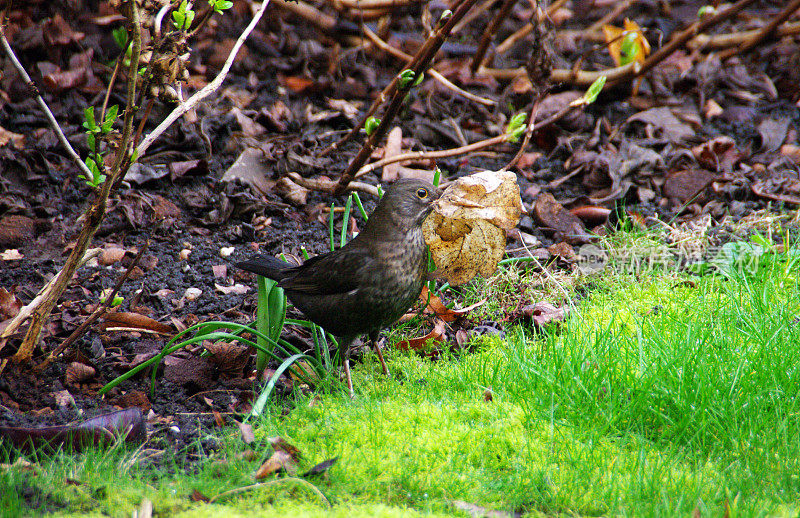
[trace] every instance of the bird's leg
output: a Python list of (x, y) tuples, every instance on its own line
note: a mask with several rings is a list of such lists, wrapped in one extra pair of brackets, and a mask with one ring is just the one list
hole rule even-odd
[(341, 337), (339, 345), (339, 354), (342, 359), (343, 368), (350, 398), (352, 399), (355, 397), (349, 364), (350, 346), (353, 340), (353, 337)]
[(369, 333), (369, 338), (372, 343), (375, 350), (378, 356), (382, 369), (384, 375), (389, 376), (389, 372), (382, 353), (380, 346), (378, 342), (379, 336), (379, 331), (374, 331)]

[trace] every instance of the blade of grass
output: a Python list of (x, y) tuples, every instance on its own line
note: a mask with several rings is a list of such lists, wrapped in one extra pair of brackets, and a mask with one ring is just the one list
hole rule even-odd
[(348, 231), (350, 214), (352, 206), (353, 199), (351, 194), (347, 199), (344, 211), (343, 218), (342, 228), (340, 238), (340, 247), (342, 247), (346, 244)]

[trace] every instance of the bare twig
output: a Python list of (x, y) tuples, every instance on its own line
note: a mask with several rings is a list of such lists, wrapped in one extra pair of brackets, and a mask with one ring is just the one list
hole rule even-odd
[(599, 19), (585, 30), (580, 32), (591, 33), (599, 31), (602, 27), (604, 25), (612, 21), (620, 14), (630, 7), (632, 0), (624, 0), (623, 2), (619, 2), (611, 11)]
[[(493, 137), (464, 146), (438, 151), (422, 151), (405, 153), (386, 158), (364, 166), (357, 172), (356, 177), (362, 176), (376, 169), (392, 163), (417, 161), (427, 159), (435, 159), (461, 155), (474, 152), (489, 147), (506, 142), (510, 142), (510, 135), (506, 133)], [(583, 107), (585, 103), (581, 98), (576, 102), (571, 103), (554, 114), (536, 125), (536, 130), (540, 131), (560, 120), (571, 112)], [(531, 127), (529, 121), (529, 131), (533, 132), (533, 127)]]
[[(302, 1), (272, 0), (274, 7), (288, 11), (308, 22), (324, 32), (337, 35), (341, 32), (342, 22), (335, 17), (329, 15)], [(349, 45), (357, 46), (359, 42), (357, 38), (350, 36), (343, 36), (345, 42)]]
[[(687, 47), (693, 50), (702, 49), (706, 50), (713, 49), (723, 49), (739, 45), (750, 39), (759, 33), (762, 29), (754, 29), (752, 30), (709, 36), (704, 34), (698, 35), (687, 43)], [(800, 33), (800, 22), (784, 23), (776, 29), (776, 36), (781, 37), (793, 35)]]
[(503, 169), (508, 170), (515, 166), (522, 156), (533, 134), (535, 125), (535, 118), (540, 104), (543, 98), (547, 95), (546, 91), (538, 95), (536, 101), (534, 102), (528, 115), (528, 120), (526, 130), (523, 141), (517, 153), (507, 165)]
[(800, 9), (800, 0), (794, 0), (777, 16), (772, 19), (755, 34), (736, 48), (732, 48), (722, 52), (719, 56), (721, 60), (725, 60), (735, 55), (739, 55), (749, 51), (775, 31), (778, 26), (791, 17), (793, 13)]
[[(604, 70), (596, 71), (554, 69), (549, 78), (551, 82), (566, 82), (582, 86), (588, 86), (601, 76), (606, 76), (609, 86), (616, 83), (629, 80), (642, 75), (657, 65), (698, 34), (717, 24), (734, 16), (757, 0), (740, 0), (727, 9), (703, 20), (694, 23), (676, 35), (666, 44), (646, 59), (643, 63), (633, 62), (623, 66)], [(523, 67), (512, 69), (494, 69), (480, 67), (478, 75), (484, 74), (502, 80), (510, 80), (527, 73)]]
[(392, 98), (378, 126), (367, 139), (359, 152), (341, 175), (335, 192), (339, 194), (343, 192), (358, 170), (370, 156), (378, 141), (383, 138), (395, 116), (399, 111), (406, 93), (413, 85), (414, 81), (422, 76), (429, 66), (431, 60), (449, 34), (452, 28), (469, 10), (478, 0), (462, 0), (450, 15), (441, 19), (433, 33), (426, 40), (412, 61), (406, 66), (413, 74), (413, 79), (404, 85), (400, 83), (396, 75), (392, 82), (395, 86)]
[(503, 0), (501, 7), (496, 12), (494, 17), (484, 31), (482, 35), (470, 66), (470, 70), (474, 75), (482, 63), (485, 55), (494, 36), (500, 25), (510, 13), (517, 0)]
[(452, 29), (451, 35), (454, 35), (458, 33), (465, 27), (494, 5), (494, 4), (500, 0), (486, 0), (472, 9)]
[[(462, 89), (447, 79), (443, 75), (433, 68), (429, 68), (428, 72), (431, 76), (446, 88), (461, 96), (486, 106), (496, 106), (496, 101), (478, 96)], [(390, 45), (377, 36), (369, 27), (363, 24), (362, 28), (364, 35), (373, 43), (381, 49), (394, 56), (407, 62), (414, 58), (410, 55)]]
[(67, 287), (105, 214), (108, 200), (112, 189), (123, 170), (122, 166), (129, 157), (128, 152), (131, 141), (133, 122), (135, 111), (134, 106), (137, 72), (142, 45), (139, 13), (134, 0), (130, 0), (127, 4), (130, 12), (129, 20), (133, 34), (133, 41), (130, 66), (128, 72), (128, 82), (127, 103), (120, 146), (109, 176), (103, 184), (98, 195), (83, 216), (84, 220), (83, 226), (77, 238), (75, 245), (50, 290), (45, 293), (40, 303), (32, 315), (32, 319), (21, 345), (13, 357), (14, 362), (23, 363), (30, 361), (33, 351), (40, 338), (42, 328), (58, 299)]
[(423, 3), (424, 0), (336, 0), (333, 5), (339, 4), (348, 8), (361, 10), (378, 9), (383, 9), (388, 8), (393, 9), (419, 3)]
[(91, 324), (93, 323), (109, 309), (113, 303), (117, 293), (138, 263), (140, 259), (149, 246), (149, 240), (144, 244), (128, 266), (125, 272), (118, 278), (117, 282), (110, 292), (106, 295), (106, 299), (104, 303), (98, 302), (95, 308), (89, 317), (72, 332), (56, 349), (51, 352), (45, 360), (34, 368), (34, 372), (41, 372), (59, 355), (68, 347), (84, 334)]
[(6, 54), (23, 80), (36, 98), (38, 104), (45, 114), (59, 141), (75, 164), (87, 178), (92, 178), (93, 174), (70, 144), (48, 106), (40, 94), (37, 87), (20, 62), (10, 46), (6, 38), (5, 33), (6, 20), (4, 18), (0, 23), (0, 42)]
[[(0, 335), (0, 350), (3, 348), (8, 338), (13, 335), (40, 304), (44, 298), (52, 289), (52, 287), (57, 281), (58, 276), (54, 276), (40, 291), (34, 299), (28, 304), (22, 307), (19, 312), (9, 323)], [(93, 258), (97, 257), (101, 253), (101, 248), (95, 248), (86, 251), (84, 255), (79, 262), (78, 268)]]
[[(507, 51), (518, 41), (522, 39), (532, 32), (533, 28), (533, 23), (527, 23), (527, 24), (506, 38), (504, 41), (497, 45), (495, 50), (496, 54), (501, 54)], [(547, 16), (550, 17), (565, 4), (567, 0), (555, 0), (545, 11)]]
[(510, 139), (507, 134), (503, 134), (460, 147), (437, 151), (422, 151), (403, 153), (368, 164), (359, 169), (355, 176), (360, 177), (374, 170), (392, 163), (418, 161), (418, 160), (443, 158), (465, 154), (506, 142)]
[[(597, 71), (557, 69), (552, 70), (549, 80), (554, 83), (570, 83), (581, 86), (589, 86), (601, 76), (606, 76), (608, 81), (621, 78), (636, 75), (631, 73), (641, 66), (638, 62), (633, 62), (623, 66)], [(522, 76), (526, 76), (527, 72), (524, 67), (520, 67), (513, 69), (494, 69), (481, 67), (478, 72), (478, 76), (484, 74), (495, 78), (499, 80), (512, 80), (517, 77)]]
[[(337, 182), (332, 180), (320, 178), (309, 179), (301, 176), (295, 172), (289, 172), (286, 176), (295, 183), (305, 188), (321, 192), (332, 194), (337, 186)], [(347, 189), (351, 191), (359, 191), (377, 197), (379, 192), (376, 187), (370, 184), (354, 181), (349, 183)]]
[(632, 72), (631, 77), (621, 77), (613, 79), (609, 78), (609, 85), (620, 81), (627, 80), (633, 77), (643, 75), (662, 61), (671, 55), (675, 51), (696, 35), (734, 16), (757, 0), (740, 0), (727, 9), (703, 20), (694, 23), (686, 29), (675, 36), (673, 36), (667, 44), (659, 49), (645, 60), (638, 71)]
[(260, 20), (271, 0), (264, 0), (248, 25), (239, 37), (231, 50), (227, 59), (218, 75), (208, 84), (189, 98), (186, 102), (175, 108), (151, 133), (147, 135), (137, 147), (134, 154), (135, 158), (141, 157), (157, 138), (161, 136), (173, 123), (185, 113), (192, 109), (204, 99), (219, 88), (227, 75), (239, 50), (246, 39)]

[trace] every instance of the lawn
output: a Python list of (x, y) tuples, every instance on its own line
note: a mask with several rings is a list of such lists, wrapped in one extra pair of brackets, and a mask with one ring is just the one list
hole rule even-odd
[[(272, 402), (266, 414), (254, 421), (257, 458), (249, 461), (237, 429), (211, 430), (191, 454), (200, 461), (189, 466), (161, 458), (157, 469), (147, 461), (147, 451), (115, 450), (25, 458), (37, 465), (33, 471), (16, 468), (0, 470), (2, 516), (48, 511), (63, 515), (129, 515), (147, 497), (161, 516), (482, 516), (796, 516), (800, 508), (800, 347), (798, 269), (792, 249), (779, 254), (765, 254), (746, 264), (734, 262), (699, 275), (656, 268), (632, 274), (610, 268), (582, 279), (585, 295), (576, 300), (566, 321), (540, 330), (520, 323), (509, 328), (504, 337), (481, 337), (473, 353), (449, 353), (436, 362), (395, 350), (386, 354), (392, 378), (384, 378), (372, 354), (353, 369), (356, 397), (352, 402), (339, 384), (322, 393), (297, 394), (292, 401)], [(296, 478), (267, 479), (267, 484), (211, 504), (189, 501), (194, 489), (209, 497), (253, 482), (253, 472), (270, 451), (265, 438), (279, 435), (301, 450), (300, 473), (325, 459), (339, 458), (326, 474), (300, 482)], [(502, 282), (480, 284), (469, 296), (490, 295), (504, 286)], [(519, 283), (535, 283), (536, 273), (522, 273)], [(491, 313), (497, 308), (489, 303), (475, 312)]]

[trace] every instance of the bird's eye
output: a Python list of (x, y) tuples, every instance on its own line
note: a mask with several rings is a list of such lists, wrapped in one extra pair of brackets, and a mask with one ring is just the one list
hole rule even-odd
[(424, 199), (429, 196), (427, 195), (429, 194), (427, 189), (423, 188), (419, 188), (416, 192), (416, 194), (420, 199)]

